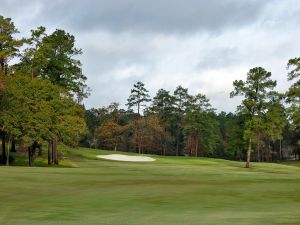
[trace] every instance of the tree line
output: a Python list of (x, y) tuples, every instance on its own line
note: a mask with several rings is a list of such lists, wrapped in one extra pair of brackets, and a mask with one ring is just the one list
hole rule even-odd
[(280, 93), (274, 90), (278, 82), (272, 80), (271, 73), (260, 67), (256, 67), (249, 70), (246, 80), (237, 80), (233, 82), (233, 89), (229, 97), (242, 96), (242, 102), (234, 113), (218, 112), (211, 105), (209, 99), (201, 93), (194, 95), (190, 94), (187, 88), (178, 86), (173, 93), (163, 89), (158, 90), (155, 96), (151, 99), (145, 86), (142, 82), (137, 82), (132, 89), (125, 108), (120, 108), (118, 103), (113, 103), (106, 107), (94, 108), (85, 111), (85, 117), (88, 128), (88, 135), (81, 141), (85, 146), (97, 148), (120, 150), (132, 152), (165, 155), (214, 157), (235, 160), (246, 160), (246, 167), (250, 167), (250, 161), (267, 162), (293, 158), (299, 158), (299, 142), (300, 112), (299, 108), (300, 86), (300, 58), (295, 58), (288, 61), (288, 79), (294, 81), (286, 93)]
[(48, 165), (57, 164), (59, 160), (57, 146), (59, 142), (71, 145), (75, 145), (87, 131), (86, 124), (84, 118), (84, 107), (80, 104), (82, 99), (87, 96), (86, 77), (82, 74), (81, 63), (76, 57), (81, 54), (81, 50), (75, 47), (75, 37), (63, 30), (58, 29), (50, 34), (46, 34), (46, 28), (41, 26), (34, 30), (31, 30), (31, 36), (28, 38), (15, 38), (19, 32), (10, 18), (6, 18), (0, 15), (0, 129), (2, 153), (1, 158), (2, 163), (8, 165), (12, 159), (10, 152), (16, 150), (16, 145), (23, 148), (28, 154), (29, 165), (33, 167), (35, 157), (40, 154), (42, 147), (46, 146), (48, 154)]
[(208, 98), (203, 93), (191, 94), (188, 89), (179, 85), (173, 92), (161, 88), (152, 99), (143, 82), (137, 82), (132, 89), (125, 108), (121, 108), (118, 103), (113, 103), (105, 107), (88, 109), (83, 108), (82, 100), (88, 96), (89, 91), (86, 85), (86, 76), (82, 73), (81, 64), (77, 57), (83, 52), (75, 46), (75, 37), (64, 30), (58, 29), (51, 33), (47, 33), (46, 28), (42, 26), (32, 30), (29, 38), (17, 38), (19, 33), (11, 19), (0, 16), (0, 113), (1, 163), (8, 165), (13, 160), (10, 154), (17, 146), (28, 154), (28, 161), (30, 166), (34, 165), (34, 159), (46, 148), (49, 165), (59, 163), (58, 142), (73, 146), (78, 143), (88, 147), (165, 155), (211, 157), (247, 161), (246, 167), (250, 167), (250, 161), (276, 161), (293, 157), (299, 159), (299, 144), (300, 110), (299, 106), (300, 88), (300, 58), (292, 58), (287, 65), (287, 78), (291, 81), (291, 85), (286, 93), (275, 92), (277, 82), (272, 79), (272, 74), (260, 66), (250, 69), (245, 80), (234, 80), (230, 97), (242, 96), (242, 102), (233, 113), (218, 112), (212, 106)]

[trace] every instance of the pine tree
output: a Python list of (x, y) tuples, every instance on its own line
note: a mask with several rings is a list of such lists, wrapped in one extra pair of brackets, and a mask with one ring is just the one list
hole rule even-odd
[(146, 106), (144, 103), (151, 101), (150, 97), (148, 93), (149, 92), (145, 87), (145, 86), (142, 82), (138, 82), (135, 84), (133, 89), (131, 89), (131, 94), (127, 100), (128, 103), (126, 104), (130, 110), (131, 109), (134, 107), (137, 107), (137, 112), (139, 116), (140, 114), (141, 107), (145, 107)]
[(267, 107), (268, 101), (268, 97), (271, 91), (276, 85), (276, 81), (270, 80), (271, 72), (266, 71), (263, 67), (256, 67), (249, 70), (246, 81), (238, 80), (233, 82), (234, 90), (230, 93), (230, 97), (232, 97), (240, 95), (244, 97), (242, 104), (239, 108), (241, 111), (247, 115), (247, 119), (246, 126), (245, 136), (249, 141), (247, 153), (247, 157), (246, 168), (250, 167), (251, 154), (252, 150), (252, 145), (253, 139), (259, 128), (263, 114)]

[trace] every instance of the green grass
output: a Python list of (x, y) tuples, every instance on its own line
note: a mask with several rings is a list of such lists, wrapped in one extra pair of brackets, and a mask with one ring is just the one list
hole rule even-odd
[[(243, 168), (245, 163), (214, 159), (200, 158), (200, 159), (176, 157), (156, 157), (158, 161), (151, 163), (136, 163), (109, 161), (95, 158), (96, 154), (106, 154), (111, 152), (105, 151), (82, 149), (72, 149), (64, 148), (64, 158), (62, 167), (47, 168), (43, 167), (30, 168), (26, 167), (0, 167), (0, 225), (88, 225), (92, 224), (107, 225), (196, 225), (205, 224), (214, 225), (218, 224), (231, 225), (295, 225), (300, 224), (300, 168), (296, 166), (266, 163), (256, 164), (250, 169)], [(25, 161), (25, 156), (19, 156), (17, 163)], [(40, 159), (39, 165), (45, 165), (44, 159)]]
[(285, 161), (281, 162), (282, 164), (294, 166), (300, 167), (300, 160), (296, 160), (294, 161)]

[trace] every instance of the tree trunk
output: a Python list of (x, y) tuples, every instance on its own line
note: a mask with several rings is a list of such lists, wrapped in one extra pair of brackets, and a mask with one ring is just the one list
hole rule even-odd
[(6, 145), (5, 134), (3, 131), (2, 136), (2, 163), (5, 164), (6, 162)]
[(271, 143), (269, 140), (268, 144), (269, 148), (268, 149), (268, 162), (272, 161), (271, 150)]
[(176, 156), (180, 155), (179, 154), (179, 133), (177, 129), (177, 131), (176, 140), (177, 138), (176, 143)]
[(7, 145), (6, 159), (6, 166), (9, 166), (9, 160), (10, 152), (10, 148), (9, 150), (10, 146), (9, 147), (10, 143), (10, 140), (8, 140)]
[(198, 139), (199, 138), (195, 137), (195, 147), (196, 157), (198, 157)]
[(139, 140), (138, 145), (138, 153), (141, 154), (141, 140)]
[(246, 168), (250, 168), (251, 154), (252, 148), (251, 150), (252, 145), (251, 147), (252, 143), (252, 139), (250, 136), (249, 143), (249, 144), (247, 152), (247, 157)]
[(58, 161), (57, 148), (57, 139), (54, 139), (53, 144), (54, 142), (53, 146), (53, 150), (54, 154), (53, 153), (54, 159), (54, 164), (57, 165), (58, 165)]
[(166, 154), (167, 140), (166, 142), (167, 132), (165, 127), (164, 131), (163, 144), (163, 153), (164, 157)]
[(0, 63), (1, 71), (4, 71), (4, 58), (2, 56), (0, 59)]
[(135, 131), (134, 139), (135, 139), (134, 143), (135, 141), (134, 145), (134, 149), (137, 154), (139, 150), (138, 151), (139, 146), (138, 148), (139, 144), (139, 134), (140, 136), (139, 132), (139, 128), (137, 124), (137, 119), (134, 119), (134, 133)]
[(52, 163), (55, 164), (56, 164), (56, 152), (55, 139), (53, 139), (52, 142)]
[(279, 142), (280, 146), (279, 145), (280, 150), (279, 148), (280, 162), (282, 159), (282, 139), (279, 140), (280, 144)]
[(36, 150), (38, 146), (39, 146), (37, 142), (35, 141), (28, 149), (29, 165), (31, 167), (35, 166), (34, 165), (34, 162)]
[(5, 66), (4, 74), (7, 75), (8, 75), (9, 69), (7, 63)]
[(258, 133), (257, 136), (257, 141), (256, 145), (257, 157), (257, 162), (260, 162), (261, 161), (260, 150), (260, 142), (259, 144), (260, 139), (260, 135)]
[(29, 166), (31, 167), (32, 166), (31, 157), (31, 147), (28, 147), (28, 158)]
[(52, 153), (51, 155), (52, 151), (51, 153), (52, 148), (52, 144), (50, 140), (48, 143), (48, 165), (51, 165), (51, 159)]
[(179, 142), (180, 132), (179, 120), (178, 118), (176, 123), (177, 123), (176, 127), (177, 125), (176, 134), (176, 156), (179, 156), (179, 146), (180, 148), (179, 144), (180, 140)]
[(52, 139), (51, 144), (52, 151), (50, 152), (52, 153), (51, 158), (51, 163), (54, 164), (55, 158), (55, 151), (54, 147), (55, 149), (54, 143), (54, 139)]
[(12, 139), (11, 146), (11, 152), (16, 152), (16, 144), (14, 139)]

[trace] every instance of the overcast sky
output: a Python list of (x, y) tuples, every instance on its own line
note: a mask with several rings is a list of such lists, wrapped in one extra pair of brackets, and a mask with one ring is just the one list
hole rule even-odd
[(76, 36), (77, 46), (83, 50), (83, 54), (80, 58), (83, 64), (83, 70), (88, 79), (88, 86), (92, 88), (91, 96), (84, 102), (87, 108), (106, 105), (114, 101), (124, 104), (134, 83), (138, 81), (143, 81), (153, 98), (158, 89), (163, 88), (172, 92), (179, 85), (189, 88), (191, 94), (201, 93), (205, 94), (210, 98), (212, 105), (220, 111), (235, 111), (240, 99), (229, 99), (229, 93), (232, 89), (232, 82), (236, 79), (245, 79), (250, 68), (261, 66), (272, 72), (273, 76), (278, 82), (277, 90), (284, 91), (288, 87), (286, 66), (288, 59), (300, 56), (300, 0), (295, 0), (117, 0), (0, 0), (0, 14), (6, 17), (11, 17), (23, 36), (29, 35), (29, 30), (44, 25), (50, 33), (59, 27)]

